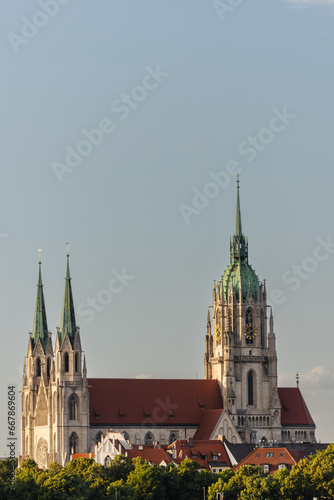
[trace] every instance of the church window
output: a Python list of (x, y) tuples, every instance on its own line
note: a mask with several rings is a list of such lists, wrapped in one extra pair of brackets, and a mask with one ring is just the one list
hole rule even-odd
[(248, 405), (250, 405), (250, 406), (254, 404), (254, 378), (253, 371), (250, 371), (248, 374)]
[(69, 419), (72, 420), (77, 420), (78, 418), (78, 397), (74, 394), (72, 394), (69, 399)]
[(69, 372), (69, 356), (67, 352), (66, 352), (64, 356), (64, 372)]
[(111, 458), (108, 454), (105, 458), (104, 463), (105, 466), (110, 466), (111, 464)]
[(102, 438), (103, 434), (100, 430), (96, 435), (95, 438), (95, 444), (98, 445)]
[(178, 439), (178, 437), (177, 433), (173, 432), (171, 432), (169, 438), (169, 444), (171, 444)]
[(123, 438), (127, 441), (130, 441), (130, 437), (128, 433), (125, 431), (123, 431), (122, 434)]
[(51, 361), (50, 357), (49, 356), (47, 359), (47, 376), (49, 379), (50, 375)]
[(253, 323), (252, 318), (252, 313), (251, 309), (247, 309), (246, 314), (246, 324), (248, 324)]
[(76, 372), (80, 371), (78, 370), (79, 364), (79, 355), (77, 352), (75, 355), (75, 372)]
[(145, 445), (149, 445), (153, 444), (154, 438), (154, 436), (150, 431), (145, 434), (144, 443)]
[(70, 454), (72, 455), (78, 452), (78, 437), (76, 433), (74, 432), (72, 432), (71, 436), (70, 434), (69, 442)]
[(38, 356), (36, 363), (36, 376), (41, 376), (41, 360)]

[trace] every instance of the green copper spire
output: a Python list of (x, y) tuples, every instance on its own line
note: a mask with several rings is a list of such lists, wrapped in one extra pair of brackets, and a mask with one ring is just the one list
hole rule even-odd
[(69, 258), (68, 247), (67, 249), (67, 268), (65, 280), (65, 288), (63, 305), (61, 322), (59, 332), (59, 336), (60, 344), (62, 343), (66, 333), (67, 332), (72, 343), (77, 329), (76, 324), (74, 306), (71, 285), (71, 281), (69, 265)]
[(44, 351), (45, 349), (48, 338), (48, 329), (47, 324), (45, 304), (44, 299), (42, 279), (41, 272), (41, 254), (39, 250), (39, 273), (37, 289), (37, 294), (35, 311), (32, 338), (35, 344), (40, 337), (42, 344)]
[(239, 174), (237, 174), (237, 199), (236, 218), (236, 224), (235, 235), (240, 236), (242, 235), (241, 213), (240, 208), (239, 186), (240, 182), (239, 178)]
[(240, 203), (240, 198), (239, 191), (240, 187), (239, 174), (237, 180), (237, 195), (236, 218), (235, 233), (230, 244), (230, 264), (224, 273), (220, 285), (220, 295), (225, 299), (227, 299), (231, 283), (236, 294), (239, 298), (239, 291), (242, 290), (242, 298), (245, 299), (249, 289), (254, 297), (256, 297), (258, 285), (258, 279), (254, 271), (248, 262), (248, 242), (242, 231)]
[(245, 261), (248, 262), (248, 245), (245, 237), (242, 232), (241, 214), (240, 205), (240, 198), (239, 191), (240, 187), (239, 174), (237, 177), (237, 196), (236, 219), (236, 224), (235, 233), (233, 237), (231, 246), (230, 250), (231, 254), (231, 263), (237, 262), (241, 262)]

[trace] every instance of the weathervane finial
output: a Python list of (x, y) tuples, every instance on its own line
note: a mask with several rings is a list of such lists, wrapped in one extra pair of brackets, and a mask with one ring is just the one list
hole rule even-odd
[(297, 388), (299, 388), (299, 379), (300, 377), (298, 371), (296, 374), (296, 380)]

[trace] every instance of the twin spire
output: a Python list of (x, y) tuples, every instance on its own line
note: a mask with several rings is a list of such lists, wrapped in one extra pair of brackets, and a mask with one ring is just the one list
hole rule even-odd
[[(69, 264), (69, 258), (68, 245), (67, 248), (67, 265), (65, 281), (65, 288), (62, 312), (60, 327), (58, 331), (60, 346), (67, 332), (72, 343), (77, 329), (76, 324), (73, 298), (72, 294)], [(39, 337), (40, 339), (44, 350), (45, 350), (47, 342), (49, 336), (47, 324), (46, 314), (41, 271), (41, 252), (39, 249), (39, 271), (36, 303), (32, 335), (35, 345)]]
[(40, 338), (45, 351), (46, 344), (48, 339), (48, 331), (46, 313), (44, 298), (41, 271), (41, 255), (39, 252), (39, 273), (37, 289), (37, 294), (35, 311), (33, 329), (32, 333), (32, 337), (35, 343), (37, 342), (38, 338)]

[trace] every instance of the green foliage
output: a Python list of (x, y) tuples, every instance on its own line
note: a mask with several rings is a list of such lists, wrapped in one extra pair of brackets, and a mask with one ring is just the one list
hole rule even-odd
[(161, 467), (155, 464), (151, 465), (146, 461), (144, 462), (140, 457), (133, 459), (133, 461), (135, 468), (130, 473), (126, 483), (133, 487), (137, 495), (138, 500), (166, 500), (163, 476), (164, 473)]
[(115, 499), (126, 500), (196, 500), (203, 500), (205, 490), (207, 500), (215, 500), (217, 492), (235, 493), (241, 500), (311, 500), (315, 497), (325, 498), (334, 495), (334, 445), (330, 445), (327, 449), (299, 462), (291, 471), (281, 470), (272, 475), (264, 473), (261, 467), (245, 466), (234, 472), (230, 469), (218, 474), (200, 470), (197, 463), (186, 458), (178, 468), (171, 464), (165, 467), (151, 465), (140, 458), (130, 460), (125, 457), (117, 456), (108, 467), (97, 464), (91, 459), (76, 459), (63, 468), (54, 462), (47, 471), (40, 471), (33, 460), (26, 460), (15, 474), (15, 490), (11, 490), (11, 473), (12, 463), (9, 459), (0, 463), (0, 500), (20, 499), (25, 500), (65, 500), (69, 499), (86, 500), (94, 499), (105, 500)]

